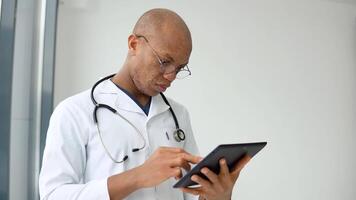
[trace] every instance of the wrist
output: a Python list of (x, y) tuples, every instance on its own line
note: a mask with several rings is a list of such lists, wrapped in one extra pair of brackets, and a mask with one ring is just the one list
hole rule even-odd
[(134, 169), (118, 174), (112, 176), (108, 178), (108, 188), (110, 199), (115, 200), (119, 199), (123, 199), (133, 192), (141, 188), (137, 177), (137, 173), (134, 167)]
[(134, 181), (134, 187), (138, 189), (143, 188), (145, 188), (146, 187), (144, 176), (141, 175), (145, 174), (141, 171), (143, 171), (142, 166), (142, 165), (132, 169), (132, 171), (135, 176), (133, 183)]

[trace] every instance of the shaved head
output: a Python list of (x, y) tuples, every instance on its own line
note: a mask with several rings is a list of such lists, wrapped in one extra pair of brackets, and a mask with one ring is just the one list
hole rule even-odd
[(139, 35), (143, 35), (154, 42), (157, 42), (154, 40), (159, 40), (166, 43), (172, 40), (177, 40), (183, 43), (191, 48), (191, 35), (189, 29), (183, 19), (176, 13), (168, 9), (156, 8), (146, 12), (140, 17), (135, 25), (133, 30), (133, 34)]

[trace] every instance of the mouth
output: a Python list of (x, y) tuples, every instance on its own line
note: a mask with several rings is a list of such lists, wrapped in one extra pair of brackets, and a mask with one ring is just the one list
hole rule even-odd
[(169, 87), (171, 86), (169, 85), (161, 84), (157, 84), (158, 90), (159, 92), (163, 92)]

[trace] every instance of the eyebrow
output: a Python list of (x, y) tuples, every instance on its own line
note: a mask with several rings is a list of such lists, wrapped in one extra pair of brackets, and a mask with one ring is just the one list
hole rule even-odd
[(174, 58), (172, 57), (167, 53), (165, 53), (164, 57), (172, 62), (174, 62)]

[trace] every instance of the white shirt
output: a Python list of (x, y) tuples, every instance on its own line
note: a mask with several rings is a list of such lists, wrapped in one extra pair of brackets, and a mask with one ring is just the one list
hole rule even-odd
[[(178, 143), (173, 136), (173, 132), (176, 128), (172, 114), (160, 95), (152, 97), (148, 117), (134, 101), (108, 79), (97, 86), (94, 93), (97, 102), (109, 105), (114, 108), (123, 116), (138, 128), (146, 141), (145, 148), (137, 152), (131, 152), (132, 149), (142, 147), (143, 141), (140, 136), (131, 125), (117, 115), (106, 109), (99, 109), (97, 113), (99, 126), (104, 143), (110, 153), (117, 160), (121, 160), (126, 154), (130, 157), (122, 164), (115, 164), (106, 153), (93, 120), (93, 112), (94, 106), (90, 98), (90, 89), (66, 99), (57, 106), (50, 119), (39, 182), (40, 196), (41, 200), (65, 200), (69, 199), (102, 200), (109, 200), (107, 181), (108, 177), (118, 174), (143, 164), (158, 147), (165, 146), (184, 148), (188, 152), (198, 156), (198, 149), (193, 135), (188, 112), (183, 106), (170, 99), (168, 99), (177, 117), (180, 128), (184, 130), (187, 139)], [(137, 190), (128, 196), (126, 200), (172, 200), (197, 199), (197, 197), (182, 193), (179, 189), (172, 188), (175, 182), (173, 177), (155, 187)]]

